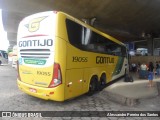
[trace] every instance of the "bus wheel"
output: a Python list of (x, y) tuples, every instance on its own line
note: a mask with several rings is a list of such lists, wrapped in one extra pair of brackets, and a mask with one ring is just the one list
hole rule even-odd
[(102, 74), (100, 78), (100, 90), (102, 90), (106, 85), (106, 75), (104, 74)]
[(0, 66), (2, 64), (1, 60), (0, 62)]
[(97, 77), (92, 77), (89, 87), (89, 90), (88, 95), (94, 95), (92, 94), (96, 91), (98, 86), (96, 85), (98, 85), (97, 82)]

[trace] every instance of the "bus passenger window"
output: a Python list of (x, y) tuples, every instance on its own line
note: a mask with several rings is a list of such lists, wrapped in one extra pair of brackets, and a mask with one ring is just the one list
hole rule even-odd
[(66, 24), (68, 36), (69, 42), (74, 46), (79, 48), (80, 46), (81, 48), (82, 42), (81, 43), (82, 38), (82, 26), (68, 19), (66, 19)]
[(100, 52), (103, 52), (104, 54), (105, 50), (103, 46), (97, 46), (97, 50)]
[(87, 47), (89, 50), (95, 50), (95, 45), (93, 44), (88, 44)]

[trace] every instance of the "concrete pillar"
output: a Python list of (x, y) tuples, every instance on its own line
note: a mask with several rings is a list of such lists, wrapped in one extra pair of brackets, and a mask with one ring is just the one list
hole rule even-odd
[(147, 45), (148, 51), (148, 55), (153, 56), (154, 54), (154, 41), (152, 37), (150, 37), (150, 35), (146, 38), (147, 40)]

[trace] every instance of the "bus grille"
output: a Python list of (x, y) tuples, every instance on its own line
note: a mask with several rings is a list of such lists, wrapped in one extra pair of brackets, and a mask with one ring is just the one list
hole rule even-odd
[(45, 59), (49, 58), (50, 54), (51, 54), (49, 49), (21, 49), (20, 52), (21, 57), (24, 58), (45, 58)]

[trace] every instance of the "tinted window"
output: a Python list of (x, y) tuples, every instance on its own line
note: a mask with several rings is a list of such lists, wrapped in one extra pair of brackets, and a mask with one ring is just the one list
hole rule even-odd
[(66, 19), (66, 23), (67, 27), (68, 37), (71, 44), (77, 47), (80, 47), (81, 46), (82, 36), (82, 26), (70, 20)]
[(126, 52), (126, 51), (125, 47), (122, 46), (116, 43), (115, 43), (108, 39), (94, 32), (89, 29), (82, 26), (70, 20), (66, 19), (66, 23), (68, 36), (70, 43), (74, 46), (82, 50), (88, 51), (101, 53), (113, 55), (120, 56), (125, 56)]
[(4, 58), (8, 59), (8, 55), (5, 51), (1, 51), (2, 55)]

